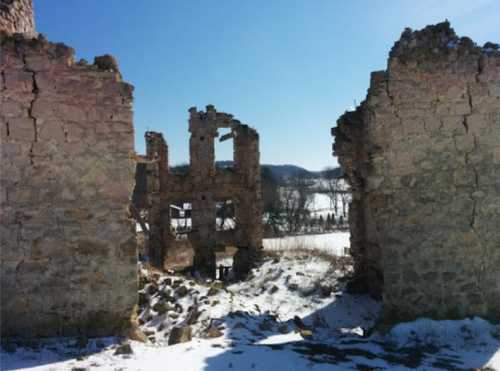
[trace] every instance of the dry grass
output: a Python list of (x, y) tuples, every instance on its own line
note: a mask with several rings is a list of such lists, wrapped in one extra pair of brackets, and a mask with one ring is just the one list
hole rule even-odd
[(351, 271), (353, 262), (351, 256), (339, 256), (331, 254), (324, 250), (323, 249), (307, 247), (301, 244), (296, 244), (287, 249), (271, 250), (264, 249), (264, 256), (268, 258), (277, 259), (286, 258), (300, 261), (301, 260), (306, 260), (313, 259), (322, 260), (330, 263), (333, 270), (337, 270), (345, 274)]

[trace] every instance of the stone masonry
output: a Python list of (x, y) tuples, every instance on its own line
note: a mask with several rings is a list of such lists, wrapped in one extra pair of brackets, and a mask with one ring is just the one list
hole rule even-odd
[(34, 24), (32, 18), (15, 21), (3, 18), (5, 14), (15, 14), (20, 9), (31, 9), (31, 2), (18, 0), (1, 2), (0, 105), (0, 233), (1, 255), (1, 336), (19, 335), (27, 337), (65, 335), (101, 336), (115, 333), (127, 325), (136, 300), (136, 249), (134, 231), (126, 210), (134, 179), (129, 155), (133, 151), (132, 86), (122, 81), (113, 59), (109, 56), (96, 59), (97, 64), (89, 65), (83, 61), (74, 63), (74, 50), (62, 44), (49, 43), (43, 37), (29, 38), (34, 30), (28, 28), (29, 33), (12, 35), (13, 29), (4, 25)]
[(500, 123), (500, 54), (498, 45), (489, 43), (480, 48), (467, 37), (458, 38), (447, 21), (418, 31), (405, 30), (390, 52), (387, 71), (373, 72), (366, 100), (354, 111), (341, 116), (333, 133), (335, 137), (334, 150), (352, 188), (353, 200), (351, 207), (351, 248), (355, 263), (357, 285), (383, 297), (382, 324), (426, 316), (437, 318), (459, 318), (476, 314), (493, 321), (500, 321)]
[(34, 17), (32, 0), (0, 0), (0, 30), (4, 31), (9, 34), (20, 33), (18, 34), (23, 34), (28, 37), (32, 37), (36, 36)]
[[(208, 275), (215, 275), (215, 253), (222, 250), (227, 246), (234, 246), (239, 249), (234, 257), (234, 271), (238, 277), (247, 273), (258, 255), (262, 245), (262, 201), (259, 156), (259, 137), (256, 131), (234, 119), (232, 115), (216, 111), (214, 107), (209, 105), (204, 113), (191, 107), (189, 124), (190, 138), (190, 165), (187, 174), (175, 174), (169, 170), (167, 146), (161, 134), (150, 132), (146, 133), (148, 177), (148, 215), (150, 227), (149, 253), (155, 265), (162, 266), (167, 250), (173, 245), (175, 239), (170, 227), (170, 204), (177, 202), (188, 202), (192, 204), (192, 230), (188, 235), (195, 252), (194, 267)], [(219, 140), (234, 139), (234, 167), (221, 169), (215, 166), (214, 142), (220, 128), (230, 128), (232, 132)], [(215, 225), (216, 215), (216, 202), (231, 199), (235, 204), (236, 229), (216, 231)]]

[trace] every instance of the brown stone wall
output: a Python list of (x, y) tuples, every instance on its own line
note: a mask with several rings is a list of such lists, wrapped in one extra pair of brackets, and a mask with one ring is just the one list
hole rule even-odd
[(90, 336), (112, 334), (127, 322), (136, 300), (136, 249), (133, 228), (127, 216), (127, 207), (133, 184), (133, 172), (129, 155), (134, 150), (132, 115), (132, 86), (121, 81), (118, 71), (102, 69), (96, 65), (74, 62), (74, 51), (65, 45), (49, 43), (42, 38), (29, 40), (18, 35), (2, 38), (0, 60), (0, 186), (1, 292), (2, 335), (44, 336), (85, 334)]
[[(152, 260), (157, 266), (161, 266), (158, 253), (165, 257), (165, 251), (173, 246), (174, 238), (170, 230), (169, 204), (177, 202), (187, 202), (192, 204), (192, 230), (189, 234), (189, 241), (195, 252), (194, 264), (197, 269), (211, 275), (215, 273), (216, 251), (224, 250), (226, 246), (238, 246), (238, 252), (234, 258), (234, 268), (237, 275), (245, 275), (256, 259), (262, 246), (262, 199), (260, 173), (259, 137), (256, 131), (234, 119), (232, 115), (216, 111), (214, 107), (209, 105), (205, 112), (190, 108), (189, 129), (191, 133), (190, 142), (190, 165), (187, 174), (177, 174), (170, 171), (168, 165), (167, 146), (161, 134), (155, 133), (146, 133), (148, 177), (148, 215), (151, 231), (149, 241), (149, 249)], [(215, 156), (214, 143), (218, 136), (218, 128), (231, 128), (230, 137), (234, 138), (234, 167), (229, 169), (217, 169), (215, 165)], [(234, 230), (216, 231), (216, 202), (232, 200), (235, 206), (236, 226)]]
[(11, 34), (18, 33), (23, 34), (28, 37), (32, 37), (36, 35), (32, 0), (0, 0), (0, 33), (3, 32), (7, 34)]
[(439, 318), (457, 318), (476, 314), (495, 321), (500, 321), (500, 199), (500, 53), (497, 45), (489, 43), (482, 47), (476, 46), (469, 38), (458, 38), (446, 22), (414, 32), (406, 30), (391, 51), (387, 71), (373, 73), (366, 101), (354, 112), (348, 112), (340, 118), (336, 130), (335, 151), (353, 189), (353, 200), (351, 214), (352, 251), (355, 259), (358, 282), (374, 294), (383, 295), (383, 321), (390, 322), (424, 316)]

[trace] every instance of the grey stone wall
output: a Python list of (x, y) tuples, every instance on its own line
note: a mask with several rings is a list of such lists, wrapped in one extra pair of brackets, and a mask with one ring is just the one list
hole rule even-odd
[(127, 324), (136, 300), (136, 248), (133, 227), (127, 213), (134, 177), (129, 154), (133, 153), (132, 86), (122, 82), (118, 70), (101, 70), (103, 58), (98, 65), (88, 65), (84, 62), (75, 63), (73, 50), (65, 45), (49, 43), (42, 38), (26, 39), (17, 35), (2, 37), (0, 60), (0, 177), (1, 315), (2, 335), (43, 336), (84, 334), (90, 336), (116, 333)]
[(340, 118), (335, 129), (335, 151), (353, 189), (351, 217), (352, 249), (355, 260), (358, 286), (383, 297), (382, 322), (394, 322), (424, 316), (439, 318), (455, 318), (478, 315), (494, 321), (500, 321), (500, 150), (500, 53), (497, 45), (489, 43), (480, 48), (469, 39), (457, 37), (449, 24), (445, 22), (419, 31), (406, 30), (391, 51), (387, 71), (373, 73), (367, 99), (353, 112), (348, 112)]

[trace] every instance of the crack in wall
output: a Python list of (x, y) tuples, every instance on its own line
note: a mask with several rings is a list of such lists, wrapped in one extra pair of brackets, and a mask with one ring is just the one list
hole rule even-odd
[(6, 79), (5, 75), (5, 71), (3, 69), (0, 73), (1, 78), (2, 82), (2, 91), (6, 91), (7, 89)]
[(31, 74), (32, 78), (32, 90), (33, 98), (30, 103), (28, 110), (28, 116), (33, 120), (34, 134), (34, 142), (38, 142), (38, 131), (37, 118), (33, 114), (33, 109), (34, 105), (38, 98), (39, 90), (36, 79), (36, 72), (28, 67), (28, 64), (26, 60), (26, 55), (23, 55), (22, 58), (24, 66), (25, 71)]

